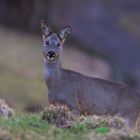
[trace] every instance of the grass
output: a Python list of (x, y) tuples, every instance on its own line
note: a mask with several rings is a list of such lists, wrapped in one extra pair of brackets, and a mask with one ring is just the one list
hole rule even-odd
[(98, 133), (105, 134), (109, 132), (109, 128), (107, 127), (99, 127), (95, 129), (95, 132)]
[(11, 118), (7, 119), (0, 118), (0, 140), (32, 140), (30, 139), (39, 140), (87, 140), (113, 140), (139, 140), (140, 138), (140, 134), (138, 133), (126, 133), (123, 131), (119, 130), (115, 130), (110, 127), (103, 125), (102, 123), (95, 127), (89, 127), (86, 122), (86, 121), (77, 122), (72, 126), (68, 128), (64, 128), (56, 127), (55, 125), (51, 124), (45, 120), (42, 119), (42, 114), (40, 113), (41, 114), (36, 114), (28, 115), (18, 114)]
[[(18, 115), (14, 118), (11, 118), (7, 120), (1, 118), (0, 121), (0, 140), (3, 137), (4, 140), (4, 135), (5, 133), (5, 137), (9, 137), (9, 139), (27, 140), (30, 138), (30, 139), (39, 140), (45, 140), (46, 138), (49, 140), (72, 140), (70, 139), (80, 140), (84, 138), (85, 134), (88, 134), (91, 130), (91, 132), (94, 131), (94, 128), (93, 130), (88, 129), (85, 124), (81, 123), (83, 124), (78, 123), (73, 126), (73, 127), (65, 129), (66, 128), (58, 128), (41, 119), (41, 115), (28, 115), (30, 116), (24, 115)], [(110, 129), (103, 127), (99, 127), (95, 129), (95, 133), (96, 132), (102, 134), (108, 133), (108, 130)]]
[[(58, 140), (66, 140), (75, 139), (80, 140), (86, 131), (83, 127), (77, 125), (72, 129), (57, 128), (54, 126), (49, 124), (45, 121), (42, 120), (40, 115), (32, 115), (28, 116), (24, 115), (18, 115), (14, 118), (11, 118), (7, 120), (1, 118), (0, 121), (0, 138), (1, 140), (4, 134), (7, 138), (9, 135), (9, 139), (12, 139), (17, 140), (15, 139), (22, 140), (26, 140), (30, 139), (39, 140), (45, 140), (46, 138), (49, 140), (57, 139)], [(80, 130), (82, 129), (83, 131)], [(5, 140), (4, 137), (3, 139)]]

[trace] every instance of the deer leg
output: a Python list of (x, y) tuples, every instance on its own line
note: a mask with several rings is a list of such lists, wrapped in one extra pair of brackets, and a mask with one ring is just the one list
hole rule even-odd
[(80, 114), (81, 114), (79, 110), (75, 109), (70, 110), (75, 114), (75, 115), (80, 116)]
[(126, 117), (126, 122), (128, 129), (128, 131), (136, 131), (137, 130), (137, 126), (138, 118), (139, 114), (133, 113), (135, 114), (132, 114)]

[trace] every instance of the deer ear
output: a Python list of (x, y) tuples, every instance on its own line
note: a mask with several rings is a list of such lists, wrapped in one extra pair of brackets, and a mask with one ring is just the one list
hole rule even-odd
[(60, 31), (59, 36), (61, 39), (66, 39), (66, 38), (70, 33), (72, 29), (71, 26), (68, 26), (66, 27)]
[(50, 26), (46, 25), (43, 19), (41, 22), (41, 29), (43, 36), (47, 36), (52, 32)]

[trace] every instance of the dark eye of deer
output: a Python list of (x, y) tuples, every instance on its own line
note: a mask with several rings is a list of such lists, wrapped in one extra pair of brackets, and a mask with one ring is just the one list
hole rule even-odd
[(47, 46), (49, 45), (49, 41), (47, 41), (45, 42)]
[(60, 45), (60, 43), (57, 43), (57, 47), (61, 46)]

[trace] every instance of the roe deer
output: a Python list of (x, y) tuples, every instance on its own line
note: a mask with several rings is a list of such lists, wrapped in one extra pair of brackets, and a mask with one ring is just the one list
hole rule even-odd
[(126, 85), (107, 80), (96, 78), (88, 77), (76, 72), (61, 68), (61, 58), (62, 48), (63, 44), (71, 31), (71, 27), (68, 26), (61, 30), (58, 34), (51, 31), (51, 28), (42, 21), (41, 23), (41, 27), (43, 38), (43, 55), (45, 63), (45, 78), (48, 89), (48, 94), (49, 102), (53, 104), (67, 105), (72, 112), (79, 115), (84, 113), (88, 114), (105, 115), (119, 115), (125, 119), (127, 124), (130, 129), (136, 128), (136, 124), (140, 113), (140, 94), (135, 90), (130, 88)]

